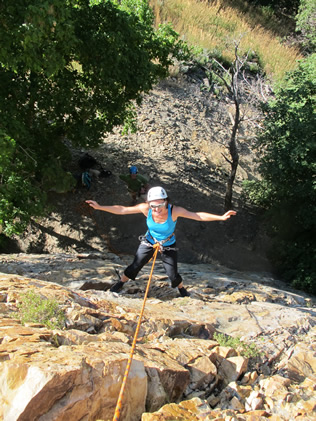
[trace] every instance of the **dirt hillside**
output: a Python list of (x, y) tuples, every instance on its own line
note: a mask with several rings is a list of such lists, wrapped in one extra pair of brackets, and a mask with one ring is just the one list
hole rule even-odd
[[(65, 251), (78, 253), (94, 251), (100, 253), (109, 249), (120, 255), (133, 254), (138, 244), (138, 236), (146, 231), (145, 218), (141, 215), (122, 217), (94, 211), (85, 204), (86, 199), (95, 199), (101, 204), (130, 204), (131, 200), (125, 185), (118, 177), (120, 173), (127, 173), (129, 165), (137, 165), (139, 173), (148, 177), (151, 186), (161, 185), (167, 190), (172, 202), (193, 211), (206, 211), (220, 214), (224, 213), (224, 198), (226, 182), (229, 171), (227, 144), (231, 128), (230, 112), (233, 106), (227, 95), (219, 98), (205, 88), (206, 81), (201, 77), (187, 74), (169, 78), (161, 83), (149, 94), (144, 97), (143, 105), (138, 109), (138, 133), (122, 136), (119, 130), (106, 136), (102, 145), (96, 150), (73, 150), (73, 159), (68, 168), (74, 175), (80, 174), (78, 159), (86, 152), (94, 156), (103, 168), (112, 172), (111, 176), (93, 178), (90, 189), (79, 185), (75, 191), (64, 194), (51, 193), (52, 211), (49, 216), (32, 222), (24, 236), (12, 240), (7, 252), (52, 253)], [(180, 219), (177, 224), (177, 242), (179, 249), (179, 260), (185, 263), (197, 262), (218, 263), (230, 268), (247, 271), (272, 271), (267, 256), (269, 241), (260, 217), (243, 201), (240, 194), (242, 181), (256, 176), (252, 148), (254, 137), (254, 128), (250, 123), (244, 122), (239, 133), (238, 143), (240, 160), (232, 206), (237, 212), (237, 216), (226, 222), (201, 223)]]

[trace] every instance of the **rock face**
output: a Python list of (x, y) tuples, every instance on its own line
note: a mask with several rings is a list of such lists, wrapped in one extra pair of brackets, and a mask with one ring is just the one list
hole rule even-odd
[[(266, 275), (233, 271), (219, 266), (203, 264), (197, 265), (180, 264), (179, 268), (191, 293), (191, 298), (181, 298), (168, 285), (162, 266), (157, 261), (123, 398), (121, 420), (131, 421), (198, 420), (315, 420), (316, 398), (316, 339), (314, 302), (312, 297), (293, 291), (286, 290), (283, 284)], [(0, 419), (5, 421), (98, 420), (112, 420), (136, 327), (151, 266), (145, 267), (136, 281), (130, 281), (119, 295), (109, 292), (110, 286), (125, 265), (125, 260), (113, 255), (76, 254), (32, 255), (0, 255)], [(51, 330), (37, 323), (20, 324), (17, 309), (23, 293), (31, 290), (44, 299), (56, 299), (66, 316), (64, 329)], [(231, 343), (221, 343), (220, 334), (229, 336)]]

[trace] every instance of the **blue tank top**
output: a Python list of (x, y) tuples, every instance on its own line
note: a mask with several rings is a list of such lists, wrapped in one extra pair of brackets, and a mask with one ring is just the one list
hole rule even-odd
[[(154, 245), (155, 241), (162, 242), (164, 246), (168, 246), (174, 244), (176, 239), (174, 233), (176, 225), (176, 221), (173, 221), (172, 216), (172, 209), (170, 205), (168, 205), (168, 216), (166, 221), (162, 223), (156, 223), (153, 219), (152, 215), (152, 211), (153, 210), (149, 209), (147, 217), (147, 224), (148, 230), (145, 236), (148, 241)], [(170, 236), (172, 237), (168, 241), (164, 242)]]

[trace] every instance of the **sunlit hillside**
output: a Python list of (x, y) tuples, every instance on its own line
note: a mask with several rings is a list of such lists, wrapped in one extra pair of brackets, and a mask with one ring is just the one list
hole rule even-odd
[(261, 65), (267, 76), (275, 80), (283, 77), (286, 72), (296, 68), (297, 60), (302, 58), (298, 48), (287, 45), (282, 41), (288, 33), (288, 27), (274, 17), (270, 9), (260, 8), (255, 9), (244, 2), (237, 0), (228, 1), (222, 0), (209, 1), (189, 0), (150, 0), (154, 9), (156, 24), (170, 22), (173, 27), (190, 46), (200, 47), (209, 51), (216, 56), (231, 61), (234, 56), (234, 41), (240, 41), (240, 50), (244, 52), (250, 51), (255, 52)]

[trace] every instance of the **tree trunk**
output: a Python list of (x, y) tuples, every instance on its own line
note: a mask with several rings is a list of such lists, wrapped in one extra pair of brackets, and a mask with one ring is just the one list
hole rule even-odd
[(238, 166), (239, 160), (239, 155), (236, 140), (237, 133), (240, 122), (240, 113), (238, 100), (235, 99), (235, 112), (234, 123), (230, 140), (229, 145), (229, 149), (231, 157), (231, 161), (230, 162), (231, 166), (231, 170), (230, 175), (227, 182), (224, 207), (226, 212), (232, 208), (232, 202), (233, 186)]

